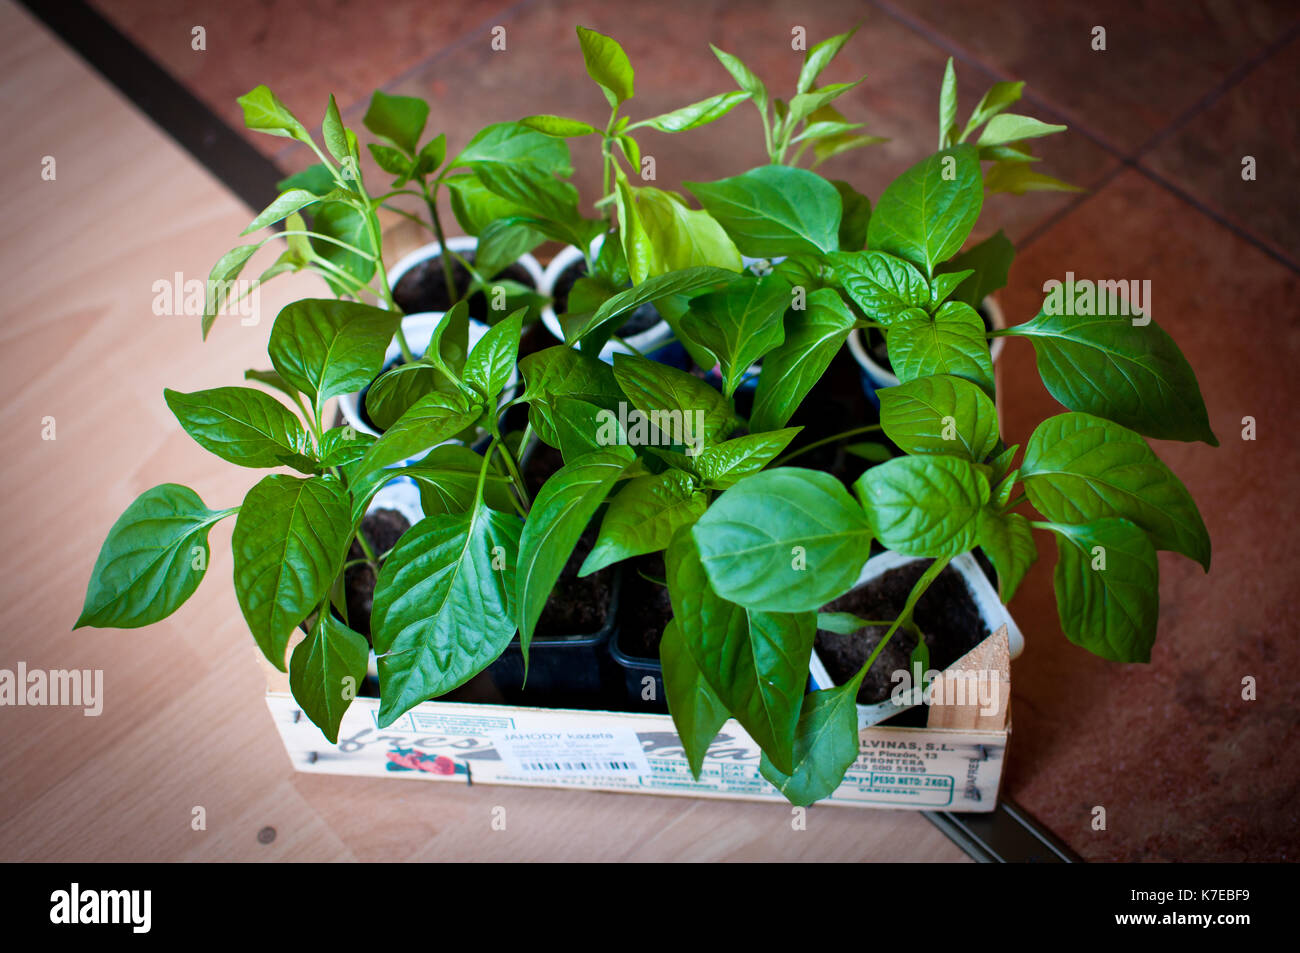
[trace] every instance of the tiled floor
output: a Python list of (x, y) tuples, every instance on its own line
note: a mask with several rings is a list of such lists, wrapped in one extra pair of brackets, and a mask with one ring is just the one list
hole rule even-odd
[[(596, 121), (607, 107), (584, 73), (572, 27), (579, 22), (618, 36), (639, 72), (631, 115), (640, 118), (728, 88), (729, 79), (707, 50), (708, 41), (743, 57), (778, 91), (793, 85), (800, 54), (790, 51), (790, 28), (803, 25), (814, 40), (862, 21), (862, 27), (827, 79), (868, 79), (842, 100), (844, 112), (892, 141), (830, 162), (823, 170), (871, 195), (934, 146), (938, 83), (948, 54), (956, 57), (963, 114), (992, 81), (1021, 78), (1029, 82), (1029, 112), (1072, 129), (1044, 142), (1042, 170), (1090, 188), (1082, 195), (1039, 193), (988, 202), (979, 231), (1006, 230), (1021, 250), (1002, 301), (1011, 321), (1024, 321), (1037, 310), (1043, 281), (1066, 273), (1152, 280), (1154, 317), (1178, 340), (1198, 373), (1221, 448), (1163, 443), (1158, 449), (1197, 497), (1215, 544), (1213, 571), (1207, 578), (1187, 560), (1163, 555), (1161, 635), (1150, 667), (1110, 665), (1074, 648), (1059, 634), (1050, 582), (1053, 557), (1045, 554), (1012, 606), (1029, 644), (1015, 671), (1015, 734), (1006, 789), (1088, 859), (1295, 859), (1300, 850), (1300, 707), (1292, 694), (1300, 653), (1294, 543), (1297, 406), (1293, 360), (1300, 356), (1295, 303), (1300, 286), (1300, 227), (1297, 223), (1300, 8), (1291, 2), (998, 3), (909, 0), (726, 3), (712, 0), (615, 5), (576, 0), (439, 4), (425, 2), (270, 4), (95, 0), (95, 4), (223, 116), (239, 121), (232, 97), (264, 81), (306, 117), (321, 113), (327, 92), (335, 92), (348, 122), (359, 124), (371, 87), (424, 96), (433, 104), (429, 127), (446, 132), (454, 148), (486, 122), (559, 111)], [(657, 157), (660, 187), (729, 174), (763, 161), (757, 117), (744, 105), (713, 127), (672, 137), (648, 133), (642, 145)], [(1017, 440), (1056, 408), (1038, 381), (1029, 347), (1007, 348), (1006, 425)], [(251, 137), (288, 170), (312, 161), (283, 140)], [(574, 152), (583, 196), (592, 197), (597, 161), (580, 140)], [(1259, 681), (1259, 701), (1241, 701), (1241, 679), (1251, 674)], [(190, 50), (190, 28), (207, 25), (207, 52)], [(1240, 440), (1242, 416), (1257, 418), (1258, 440)], [(506, 26), (507, 50), (491, 50), (489, 29)], [(1107, 830), (1092, 830), (1095, 806), (1107, 808)], [(1242, 180), (1244, 156), (1256, 159), (1256, 179)], [(1105, 28), (1106, 50), (1092, 49), (1098, 26)]]

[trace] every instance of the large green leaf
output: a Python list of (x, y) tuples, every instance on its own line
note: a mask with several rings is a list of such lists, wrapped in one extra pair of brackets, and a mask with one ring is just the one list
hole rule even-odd
[(1105, 517), (1123, 517), (1147, 532), (1156, 548), (1180, 552), (1209, 569), (1211, 549), (1208, 533), (1191, 494), (1137, 433), (1112, 422), (1083, 413), (1065, 413), (1044, 420), (1032, 434), (1019, 472), (1032, 504), (1051, 521), (1063, 523), (1086, 523)]
[[(681, 370), (630, 354), (617, 353), (614, 360), (614, 375), (623, 392), (634, 407), (644, 415), (649, 426), (658, 432), (658, 445), (681, 444), (699, 450), (726, 436), (734, 427), (736, 419), (731, 402), (701, 379)], [(629, 442), (636, 441), (635, 430), (629, 426)], [(647, 438), (656, 436), (652, 433), (647, 433)]]
[(433, 392), (417, 400), (372, 446), (360, 463), (361, 471), (372, 471), (415, 456), (453, 437), (474, 423), (481, 417), (484, 408), (477, 403), (471, 404), (458, 392)]
[(391, 368), (376, 379), (366, 392), (365, 399), (366, 413), (379, 432), (386, 431), (421, 398), (436, 391), (449, 392), (459, 389), (444, 374), (429, 363), (422, 360), (409, 364), (400, 364)]
[(903, 257), (924, 270), (927, 277), (933, 274), (936, 266), (956, 253), (965, 241), (981, 210), (984, 190), (977, 151), (972, 145), (963, 144), (936, 153), (908, 169), (888, 186), (880, 196), (873, 211), (868, 233), (868, 247)]
[(285, 668), (285, 653), (292, 630), (323, 602), (340, 567), (350, 535), (351, 525), (348, 493), (336, 479), (317, 477), (304, 479), (271, 474), (254, 486), (244, 498), (232, 535), (235, 592), (240, 607), (254, 637), (267, 659), (283, 672)]
[(428, 117), (429, 105), (424, 100), (414, 97), (389, 95), (379, 90), (375, 90), (362, 123), (370, 132), (391, 142), (409, 155), (415, 154)]
[(964, 279), (953, 293), (953, 300), (963, 301), (973, 307), (978, 307), (986, 296), (1006, 285), (1010, 266), (1014, 258), (1015, 248), (1000, 229), (997, 233), (954, 257), (936, 269), (936, 275), (971, 270), (973, 274)]
[(691, 268), (712, 267), (738, 272), (742, 269), (742, 256), (724, 229), (707, 211), (691, 209), (675, 194), (651, 187), (634, 187), (621, 174), (616, 185), (621, 238), (632, 281), (638, 285), (650, 278)]
[(976, 546), (980, 512), (991, 496), (987, 476), (967, 460), (956, 456), (922, 455), (899, 457), (868, 469), (855, 483), (855, 489), (866, 510), (872, 532), (884, 547), (904, 555), (919, 557), (953, 557)]
[(318, 726), (331, 744), (336, 744), (343, 715), (357, 694), (367, 671), (369, 646), (365, 637), (353, 631), (326, 611), (320, 613), (308, 637), (297, 645), (291, 655), (289, 667), (290, 686), (294, 699), (311, 721)]
[(603, 332), (600, 342), (607, 340), (615, 320), (647, 303), (672, 296), (685, 294), (715, 285), (723, 285), (735, 279), (738, 268), (734, 270), (706, 266), (690, 268), (651, 278), (610, 298), (602, 304), (586, 322), (568, 335), (568, 343), (592, 340)]
[(980, 514), (977, 531), (979, 544), (997, 572), (1001, 599), (1005, 604), (1012, 599), (1027, 571), (1037, 559), (1037, 551), (1028, 519), (1018, 513), (1001, 513), (987, 506)]
[(738, 279), (722, 291), (700, 295), (690, 301), (690, 310), (681, 321), (682, 330), (710, 353), (721, 366), (724, 394), (731, 397), (750, 366), (784, 341), (783, 317), (791, 296), (789, 285), (779, 277), (769, 276), (756, 279)]
[(259, 245), (255, 243), (236, 247), (225, 253), (211, 269), (208, 281), (208, 290), (205, 296), (205, 309), (201, 321), (202, 337), (206, 339), (230, 291), (233, 287), (232, 283), (238, 278), (247, 262), (258, 249)]
[(584, 576), (624, 559), (665, 549), (679, 528), (693, 524), (705, 511), (708, 504), (707, 496), (695, 487), (695, 482), (690, 475), (680, 470), (670, 469), (660, 474), (636, 477), (628, 481), (612, 499), (602, 521), (597, 541), (581, 567), (579, 575)]
[(1124, 662), (1148, 662), (1157, 632), (1159, 574), (1155, 548), (1142, 530), (1124, 519), (1108, 518), (1077, 526), (1051, 523), (1050, 528), (1057, 533), (1058, 555), (1054, 584), (1062, 630), (1072, 642), (1108, 660)]
[(377, 376), (382, 368), (385, 352), (400, 323), (400, 313), (355, 302), (329, 299), (303, 299), (289, 304), (279, 312), (270, 335), (268, 352), (275, 368), (284, 378), (315, 401), (317, 409), (332, 397), (361, 390)]
[(838, 241), (839, 247), (848, 253), (865, 248), (871, 212), (871, 203), (868, 197), (858, 192), (850, 183), (840, 180), (830, 180), (840, 195), (842, 206), (842, 213)]
[(776, 612), (813, 611), (847, 591), (854, 584), (869, 555), (871, 529), (864, 514), (836, 478), (824, 472), (784, 467), (749, 475), (721, 494), (691, 530), (712, 586), (721, 597), (750, 608)]
[(465, 382), (475, 387), (488, 403), (494, 403), (508, 382), (514, 369), (522, 330), (522, 321), (527, 309), (518, 309), (511, 315), (491, 327), (476, 344), (466, 360), (463, 371), (463, 378)]
[(177, 484), (163, 484), (147, 490), (133, 501), (112, 526), (93, 567), (81, 613), (74, 626), (134, 628), (150, 625), (172, 614), (196, 589), (204, 575), (208, 562), (207, 533), (213, 524), (233, 511), (211, 511), (193, 490)]
[(904, 313), (896, 319), (887, 332), (887, 345), (890, 362), (896, 376), (903, 382), (938, 374), (952, 375), (975, 383), (991, 398), (995, 392), (993, 365), (984, 326), (978, 314), (965, 303), (950, 301), (945, 303), (931, 316), (918, 309)]
[(819, 381), (853, 328), (856, 318), (834, 289), (822, 288), (807, 294), (805, 310), (788, 310), (785, 319), (785, 338), (783, 343), (765, 356), (762, 373), (759, 377), (751, 421), (751, 430), (765, 431), (783, 427), (815, 384)]
[(469, 166), (484, 187), (519, 208), (540, 213), (543, 217), (564, 221), (579, 218), (577, 190), (565, 180), (573, 172), (568, 143), (515, 122), (491, 124), (475, 135), (453, 163), (455, 167)]
[(186, 394), (168, 389), (164, 390), (164, 399), (183, 427), (201, 446), (225, 460), (245, 467), (270, 468), (288, 465), (307, 472), (314, 472), (309, 438), (296, 416), (275, 398), (252, 388), (231, 386)]
[(710, 44), (711, 49), (719, 61), (730, 74), (742, 90), (751, 94), (753, 100), (760, 113), (767, 115), (768, 99), (768, 92), (761, 79), (736, 57)]
[(531, 209), (501, 197), (487, 188), (479, 177), (471, 171), (448, 176), (444, 181), (448, 188), (449, 200), (454, 216), (467, 234), (477, 236), (487, 229), (494, 222), (513, 217), (527, 217)]
[(578, 457), (553, 474), (537, 494), (521, 537), (516, 588), (515, 614), (526, 664), (528, 649), (534, 629), (554, 585), (580, 536), (611, 489), (636, 456), (627, 446), (615, 446)]
[(882, 251), (863, 251), (850, 253), (837, 253), (829, 256), (844, 289), (869, 319), (888, 325), (912, 313), (914, 309), (926, 309), (930, 302), (930, 287), (924, 276), (910, 263)]
[(378, 660), (381, 695), (379, 726), (387, 726), (416, 704), (454, 689), (484, 669), (501, 654), (515, 633), (513, 596), (516, 576), (515, 558), (520, 546), (521, 521), (517, 517), (492, 510), (480, 502), (471, 512), (427, 517), (405, 533), (382, 567), (375, 590), (372, 623), (373, 640)]
[(659, 649), (667, 705), (694, 777), (698, 780), (708, 748), (729, 716), (727, 709), (707, 683), (686, 646), (676, 620), (670, 618), (663, 631)]
[(915, 379), (880, 391), (880, 419), (886, 436), (908, 454), (948, 454), (960, 456), (979, 464), (996, 448), (999, 438), (995, 404), (979, 387), (963, 378), (941, 374)]
[[(334, 243), (316, 238), (311, 239), (313, 250), (317, 255), (363, 284), (370, 281), (376, 270), (376, 252), (367, 221), (367, 216), (348, 203), (336, 201), (323, 201), (313, 208), (313, 230), (359, 250), (362, 254)], [(353, 294), (357, 291), (354, 286), (329, 275), (327, 281), (336, 292)]]
[(1137, 326), (1130, 315), (1050, 315), (1042, 312), (1031, 321), (1011, 328), (1010, 334), (1029, 338), (1036, 351), (1040, 373), (1050, 394), (1069, 409), (1101, 416), (1151, 437), (1189, 441), (1200, 440), (1218, 446), (1193, 370), (1171, 337), (1152, 320)]
[(796, 730), (793, 751), (793, 771), (780, 771), (765, 752), (760, 761), (760, 773), (794, 805), (807, 806), (830, 795), (839, 787), (847, 770), (859, 757), (859, 741), (856, 696), (865, 670), (861, 670), (847, 685), (811, 692), (805, 698)]
[(685, 182), (685, 186), (726, 230), (742, 253), (756, 257), (833, 252), (839, 248), (839, 230), (842, 211), (840, 196), (835, 187), (815, 173), (789, 166), (767, 164), (737, 176), (712, 182)]
[[(483, 470), (483, 456), (469, 448), (455, 444), (447, 444), (436, 447), (415, 464), (402, 468), (397, 472), (415, 479), (420, 493), (421, 508), (426, 517), (446, 513), (465, 513), (474, 507), (480, 474)], [(505, 512), (514, 512), (509, 476), (496, 468), (498, 458), (483, 477), (483, 501), (491, 508)]]
[(802, 428), (795, 427), (778, 430), (754, 433), (735, 438), (705, 449), (693, 461), (693, 468), (711, 488), (725, 489), (733, 485), (743, 477), (759, 471), (779, 455)]
[(634, 96), (634, 72), (627, 55), (619, 44), (611, 38), (588, 28), (577, 26), (577, 33), (586, 69), (590, 77), (601, 86), (612, 109)]
[(557, 345), (528, 355), (518, 362), (526, 383), (524, 396), (530, 403), (530, 422), (542, 440), (551, 446), (560, 447), (555, 427), (557, 401), (561, 396), (577, 399), (604, 409), (617, 411), (619, 403), (625, 399), (610, 365), (570, 347)]
[(815, 613), (790, 614), (747, 610), (718, 596), (711, 585), (689, 530), (680, 531), (664, 556), (675, 621), (685, 644), (702, 677), (723, 704), (778, 766), (792, 769), (792, 750), (815, 633)]

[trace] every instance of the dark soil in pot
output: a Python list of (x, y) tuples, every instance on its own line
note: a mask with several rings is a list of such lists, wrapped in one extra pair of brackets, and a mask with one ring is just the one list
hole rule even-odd
[[(392, 290), (395, 301), (404, 314), (448, 311), (454, 302), (448, 296), (441, 259), (439, 255), (420, 262), (404, 273)], [(536, 288), (533, 278), (523, 265), (513, 262), (495, 276), (496, 279), (513, 281), (531, 288)], [(484, 323), (488, 323), (489, 303), (485, 294), (479, 290), (467, 300), (470, 317)], [(452, 260), (453, 281), (459, 291), (469, 286), (472, 280), (469, 273), (459, 261)], [(471, 263), (474, 259), (473, 252), (466, 252), (461, 255)]]
[[(552, 293), (556, 315), (564, 315), (568, 309), (568, 296), (574, 284), (588, 273), (585, 260), (579, 259), (564, 269), (557, 278)], [(661, 316), (652, 304), (646, 303), (637, 308), (616, 331), (614, 335), (625, 339), (648, 330), (661, 320)]]
[[(885, 339), (881, 331), (873, 328), (866, 331), (866, 347), (873, 361), (879, 366), (892, 372), (892, 365), (889, 360)], [(993, 330), (992, 318), (982, 304), (976, 309), (983, 322), (986, 332)]]
[[(962, 576), (950, 565), (933, 582), (917, 604), (913, 618), (923, 634), (930, 653), (929, 669), (943, 670), (988, 637), (989, 631)], [(919, 560), (885, 573), (822, 608), (823, 612), (846, 612), (871, 620), (893, 620), (902, 610), (913, 586), (932, 561)], [(888, 627), (867, 627), (847, 636), (820, 630), (816, 634), (816, 649), (828, 674), (837, 686), (850, 680), (884, 636)], [(864, 678), (856, 699), (862, 704), (872, 704), (888, 699), (895, 685), (890, 676), (897, 670), (908, 670), (911, 654), (917, 643), (914, 634), (902, 628), (894, 635)]]
[(618, 645), (625, 654), (639, 658), (659, 662), (659, 648), (664, 628), (673, 616), (668, 589), (652, 579), (664, 579), (666, 572), (662, 553), (655, 553), (629, 560), (625, 565), (620, 603)]
[[(363, 635), (371, 642), (370, 625), (374, 589), (378, 578), (369, 564), (361, 563), (345, 570), (344, 578), (349, 627)], [(393, 509), (377, 509), (365, 514), (361, 524), (361, 531), (377, 556), (390, 551), (410, 525), (405, 516)], [(357, 541), (353, 540), (345, 561), (365, 559), (365, 552)]]

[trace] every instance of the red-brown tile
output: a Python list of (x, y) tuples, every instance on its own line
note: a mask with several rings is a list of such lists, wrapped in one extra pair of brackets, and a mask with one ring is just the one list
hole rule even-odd
[[(1011, 606), (1028, 644), (1014, 670), (1014, 729), (1005, 791), (1092, 860), (1294, 860), (1300, 853), (1300, 762), (1288, 755), (1300, 742), (1300, 702), (1293, 692), (1300, 651), (1295, 635), (1300, 599), (1294, 576), (1300, 542), (1290, 530), (1300, 515), (1295, 473), (1300, 464), (1300, 416), (1295, 369), (1300, 347), (1293, 305), (1300, 288), (1298, 275), (1137, 172), (1126, 172), (1031, 244), (1015, 263), (1003, 301), (1011, 322), (1027, 320), (1042, 303), (1041, 283), (1071, 270), (1079, 277), (1151, 279), (1153, 316), (1176, 340), (1196, 370), (1220, 447), (1157, 441), (1153, 446), (1195, 496), (1213, 541), (1213, 568), (1207, 577), (1190, 559), (1161, 553), (1161, 629), (1150, 665), (1107, 663), (1072, 645), (1060, 634), (1051, 582), (1055, 546), (1041, 533), (1041, 556)], [(1040, 383), (1029, 343), (1013, 340), (1004, 353), (1004, 411), (1008, 440), (1023, 443), (1040, 419), (1061, 411)], [(1242, 701), (1242, 678), (1258, 679), (1258, 701)], [(1258, 440), (1242, 440), (1244, 416), (1257, 418)], [(1106, 808), (1107, 831), (1091, 830), (1095, 806)]]
[[(1300, 99), (1300, 38), (1288, 44), (1167, 139), (1160, 142), (1144, 159), (1142, 163), (1294, 262), (1300, 264), (1300, 221), (1297, 217), (1297, 183), (1300, 179), (1300, 157), (1295, 148), (1300, 139), (1300, 119), (1292, 106)], [(1242, 179), (1244, 156), (1254, 157), (1256, 178), (1252, 181)]]
[[(877, 0), (877, 5), (917, 24), (920, 28), (969, 53), (1006, 77), (1027, 80), (1030, 90), (1128, 156), (1232, 73), (1286, 34), (1296, 24), (1299, 11), (1291, 0), (1244, 3), (1226, 1), (1193, 3), (1176, 0), (1101, 0), (1086, 4), (1043, 3), (1038, 0), (1017, 0), (995, 4), (946, 2), (942, 0)], [(1091, 49), (1095, 26), (1105, 27), (1106, 51)]]
[[(387, 0), (381, 3), (357, 3), (335, 0), (283, 3), (249, 0), (91, 0), (94, 7), (235, 128), (243, 129), (242, 114), (234, 99), (260, 83), (268, 84), (310, 127), (317, 126), (332, 92), (342, 109), (369, 98), (370, 92), (476, 29), (509, 10), (511, 0), (475, 0), (457, 3), (431, 3), (426, 0)], [(268, 156), (284, 151), (285, 140), (248, 132), (250, 140)], [(206, 33), (206, 50), (192, 49), (192, 29), (201, 25)]]

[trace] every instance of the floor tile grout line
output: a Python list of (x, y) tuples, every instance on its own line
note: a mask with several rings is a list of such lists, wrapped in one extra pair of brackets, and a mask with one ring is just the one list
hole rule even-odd
[(1198, 101), (1149, 138), (1135, 150), (1130, 158), (1135, 162), (1140, 162), (1147, 153), (1169, 136), (1185, 126), (1238, 85), (1257, 69), (1266, 63), (1300, 35), (1300, 18), (1281, 36), (1250, 59), (1236, 67)]
[[(450, 42), (380, 85), (379, 89), (389, 91), (429, 68), (443, 58), (463, 49), (487, 24), (498, 25), (515, 19), (518, 15), (536, 4), (538, 0), (519, 0), (503, 11), (483, 18)], [(297, 151), (295, 143), (288, 143), (275, 154), (275, 160), (284, 166), (284, 160)], [(344, 112), (352, 112), (360, 103), (353, 103)]]

